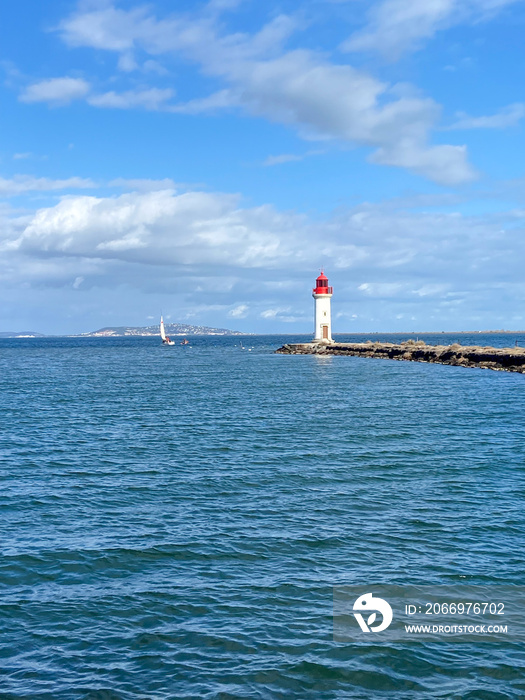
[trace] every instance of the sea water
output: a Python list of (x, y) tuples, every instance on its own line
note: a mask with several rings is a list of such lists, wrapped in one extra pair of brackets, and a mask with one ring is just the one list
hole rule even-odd
[[(232, 337), (194, 337), (190, 347), (163, 347), (157, 338), (89, 339), (17, 339), (0, 341), (0, 534), (0, 697), (65, 699), (272, 698), (500, 699), (525, 697), (525, 640), (459, 644), (452, 639), (381, 642), (379, 635), (361, 644), (334, 642), (332, 610), (334, 585), (525, 585), (525, 375), (486, 370), (354, 357), (279, 356), (272, 352), (284, 342), (299, 342), (305, 337), (253, 337)], [(452, 336), (423, 336), (427, 342), (506, 346), (525, 343), (525, 335)], [(394, 340), (407, 337), (373, 335), (346, 340)]]

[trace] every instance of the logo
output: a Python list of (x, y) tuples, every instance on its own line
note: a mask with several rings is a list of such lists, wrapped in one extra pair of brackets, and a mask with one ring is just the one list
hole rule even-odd
[[(390, 605), (387, 601), (377, 597), (374, 597), (372, 593), (368, 593), (358, 597), (353, 606), (354, 615), (360, 627), (363, 632), (381, 632), (388, 628), (392, 621), (393, 615), (392, 609)], [(382, 615), (382, 621), (379, 625), (372, 626), (377, 617), (377, 611)], [(371, 613), (365, 623), (362, 612)]]

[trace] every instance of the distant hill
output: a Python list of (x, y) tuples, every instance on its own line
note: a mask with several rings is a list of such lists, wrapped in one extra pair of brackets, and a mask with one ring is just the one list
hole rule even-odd
[[(96, 331), (80, 334), (83, 337), (113, 337), (136, 336), (160, 336), (159, 324), (150, 326), (142, 327), (105, 327)], [(223, 336), (238, 335), (245, 335), (239, 332), (226, 329), (175, 323), (166, 323), (165, 328), (166, 334), (170, 336), (193, 335), (219, 335)]]
[(0, 332), (0, 338), (14, 338), (35, 337), (39, 338), (44, 337), (44, 334), (39, 333), (31, 331), (9, 332)]

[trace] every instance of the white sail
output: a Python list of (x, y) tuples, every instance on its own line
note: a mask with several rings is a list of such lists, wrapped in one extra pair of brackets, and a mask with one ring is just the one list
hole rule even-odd
[(160, 335), (162, 340), (164, 341), (166, 340), (166, 336), (164, 326), (164, 324), (162, 316), (161, 315), (160, 326)]

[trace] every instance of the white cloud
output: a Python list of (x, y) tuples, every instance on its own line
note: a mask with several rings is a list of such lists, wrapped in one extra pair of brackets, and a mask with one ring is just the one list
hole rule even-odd
[(337, 139), (376, 148), (371, 157), (373, 162), (403, 167), (443, 184), (455, 184), (472, 180), (476, 175), (466, 158), (466, 148), (462, 146), (432, 146), (428, 142), (430, 132), (440, 118), (440, 107), (432, 99), (406, 96), (395, 98), (388, 85), (363, 72), (348, 66), (329, 64), (310, 52), (292, 51), (272, 60), (236, 64), (227, 68), (227, 77), (238, 90), (232, 89), (235, 103), (242, 104), (249, 112), (279, 122), (296, 126), (305, 139)]
[(301, 256), (289, 248), (282, 232), (291, 229), (299, 217), (284, 217), (268, 206), (243, 211), (236, 208), (237, 198), (232, 196), (197, 192), (176, 194), (171, 190), (149, 192), (125, 194), (115, 198), (77, 197), (69, 196), (55, 206), (38, 210), (15, 244), (18, 249), (35, 253), (43, 250), (61, 255), (110, 259), (156, 265), (183, 264), (235, 265), (241, 268), (279, 267), (282, 261)]
[(117, 93), (113, 91), (93, 96), (88, 99), (89, 104), (96, 107), (120, 109), (125, 109), (142, 108), (153, 111), (161, 109), (169, 99), (173, 98), (174, 92), (172, 89), (166, 89), (150, 88), (142, 90), (131, 90), (121, 93)]
[(268, 156), (263, 163), (264, 166), (272, 166), (285, 163), (299, 161), (303, 160), (304, 156), (302, 156), (291, 154), (282, 154), (275, 156)]
[(131, 178), (116, 178), (108, 183), (108, 187), (122, 188), (122, 189), (145, 192), (149, 191), (168, 190), (176, 190), (178, 187), (176, 183), (171, 179), (167, 178), (155, 180), (156, 179), (138, 178), (135, 179)]
[(169, 107), (169, 111), (174, 113), (191, 114), (199, 114), (205, 112), (211, 112), (216, 110), (240, 106), (237, 96), (230, 90), (221, 90), (213, 94), (203, 98), (197, 98), (184, 103), (180, 103)]
[(164, 66), (157, 61), (150, 59), (145, 61), (142, 67), (142, 70), (147, 73), (154, 73), (158, 75), (167, 75), (169, 72)]
[(419, 49), (424, 40), (430, 39), (440, 30), (463, 23), (488, 19), (507, 6), (523, 0), (385, 0), (372, 5), (369, 14), (369, 21), (365, 28), (355, 33), (342, 45), (342, 49), (348, 51), (369, 51), (380, 52), (397, 59), (404, 51)]
[(17, 153), (13, 154), (13, 160), (18, 160), (27, 159), (31, 158), (33, 154), (30, 152), (26, 152), (24, 153)]
[(447, 293), (450, 288), (450, 284), (425, 284), (420, 287), (416, 289), (411, 290), (411, 293), (416, 295), (420, 297), (433, 296), (443, 296)]
[(249, 308), (249, 306), (245, 304), (241, 304), (228, 311), (228, 315), (233, 318), (246, 318)]
[[(127, 11), (117, 9), (111, 6), (77, 11), (60, 25), (63, 38), (68, 45), (75, 47), (88, 46), (101, 49), (107, 49), (124, 53), (133, 49), (137, 33), (135, 28), (143, 23), (150, 24), (145, 8), (138, 8)], [(143, 33), (148, 34), (146, 25)]]
[(209, 0), (207, 5), (207, 9), (212, 11), (216, 10), (221, 11), (225, 10), (229, 10), (237, 8), (245, 0)]
[(286, 314), (291, 311), (290, 307), (278, 307), (276, 308), (270, 308), (265, 310), (260, 313), (260, 317), (264, 319), (275, 319), (279, 315)]
[(400, 167), (404, 167), (424, 176), (429, 177), (438, 183), (445, 185), (456, 185), (475, 179), (476, 173), (468, 162), (466, 146), (454, 146), (446, 145), (423, 148), (416, 142), (410, 139), (405, 139), (396, 144), (378, 149), (371, 157), (372, 162)]
[(334, 317), (337, 319), (346, 318), (347, 318), (351, 321), (356, 321), (359, 317), (358, 315), (354, 313), (344, 312), (337, 312)]
[(271, 166), (283, 164), (290, 162), (294, 162), (301, 161), (311, 156), (322, 154), (326, 152), (325, 150), (321, 149), (311, 150), (299, 155), (295, 154), (282, 154), (274, 156), (272, 155), (268, 156), (262, 163), (263, 166)]
[(33, 176), (23, 175), (16, 175), (10, 179), (0, 178), (0, 196), (13, 196), (34, 191), (52, 191), (76, 189), (88, 189), (96, 187), (95, 183), (91, 180), (86, 178), (74, 177), (63, 179), (52, 179), (43, 177), (39, 178)]
[[(192, 114), (226, 108), (239, 107), (251, 114), (294, 127), (306, 139), (346, 141), (373, 149), (371, 161), (409, 169), (442, 184), (455, 184), (472, 180), (476, 174), (467, 161), (465, 147), (451, 145), (435, 146), (430, 143), (430, 135), (440, 119), (440, 106), (431, 99), (404, 92), (376, 79), (364, 71), (347, 65), (338, 65), (309, 50), (284, 51), (283, 44), (298, 25), (298, 20), (280, 15), (253, 35), (241, 34), (219, 35), (214, 18), (206, 16), (173, 16), (159, 20), (147, 7), (126, 11), (107, 6), (100, 9), (77, 13), (62, 22), (60, 29), (65, 42), (73, 46), (87, 46), (116, 52), (121, 56), (127, 56), (138, 49), (156, 57), (165, 54), (179, 54), (200, 66), (203, 73), (226, 82), (227, 87), (211, 95), (175, 105), (166, 104), (172, 94), (162, 90), (124, 93), (120, 95), (113, 92), (89, 98), (92, 105), (123, 108), (142, 107)], [(437, 12), (439, 4), (454, 0), (428, 0)]]
[(452, 12), (457, 5), (457, 0), (386, 0), (373, 6), (370, 11), (370, 22), (362, 31), (356, 33), (342, 45), (343, 50), (352, 51), (360, 51), (367, 50), (378, 51), (396, 56), (408, 48), (417, 48), (422, 40), (432, 37), (436, 31), (448, 24)]
[(363, 292), (368, 295), (376, 297), (390, 297), (395, 296), (402, 289), (402, 285), (398, 283), (383, 283), (379, 282), (373, 283), (366, 282), (358, 286), (358, 290)]
[(53, 78), (29, 85), (19, 96), (19, 100), (26, 103), (45, 102), (56, 105), (65, 105), (74, 100), (84, 98), (90, 90), (90, 84), (83, 79), (77, 78), (64, 77), (62, 78)]
[(172, 16), (166, 19), (157, 19), (147, 6), (143, 6), (128, 10), (118, 9), (112, 5), (99, 8), (80, 10), (60, 23), (59, 30), (66, 44), (73, 47), (89, 47), (112, 51), (130, 57), (136, 49), (142, 49), (155, 56), (172, 51), (191, 51), (197, 46), (201, 46), (204, 51), (208, 41), (214, 39), (213, 18), (186, 15)]
[(288, 306), (286, 307), (279, 307), (264, 309), (259, 315), (260, 318), (267, 321), (280, 322), (285, 323), (310, 322), (310, 316), (300, 315), (292, 312), (292, 307)]
[(515, 103), (504, 108), (494, 115), (475, 117), (470, 116), (462, 112), (456, 113), (457, 121), (450, 126), (449, 129), (501, 129), (511, 127), (516, 125), (522, 120), (525, 115), (525, 105), (522, 103)]
[(132, 53), (124, 53), (120, 55), (118, 62), (118, 66), (119, 70), (126, 72), (130, 72), (134, 71), (139, 67)]

